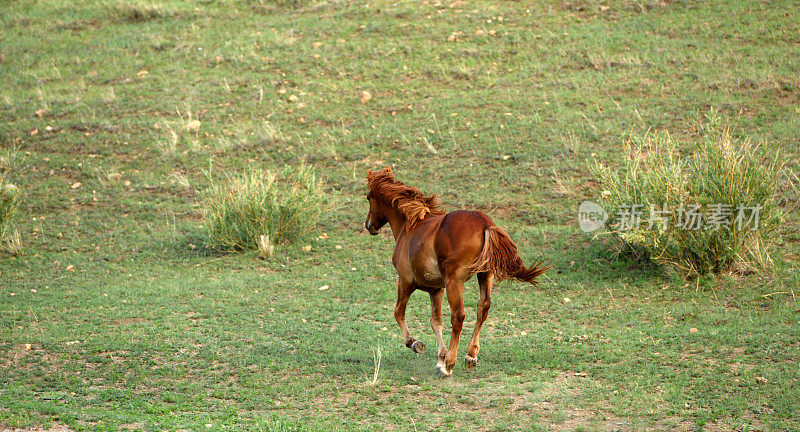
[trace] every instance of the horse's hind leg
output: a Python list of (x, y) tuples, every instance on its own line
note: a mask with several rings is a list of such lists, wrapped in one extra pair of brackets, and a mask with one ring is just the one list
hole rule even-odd
[(493, 285), (493, 281), (494, 277), (492, 273), (485, 272), (477, 275), (480, 291), (480, 299), (477, 306), (477, 318), (474, 332), (468, 346), (468, 351), (465, 360), (465, 368), (472, 371), (477, 365), (477, 356), (479, 349), (479, 338), (481, 327), (488, 315), (489, 308), (491, 303), (490, 298)]
[(425, 353), (425, 346), (422, 342), (418, 341), (411, 336), (407, 326), (405, 314), (406, 312), (406, 307), (411, 294), (416, 290), (416, 286), (412, 283), (404, 283), (401, 278), (398, 282), (398, 296), (396, 305), (394, 311), (395, 318), (401, 330), (405, 345), (417, 353)]
[(457, 277), (448, 277), (446, 280), (446, 286), (448, 302), (451, 310), (451, 320), (452, 330), (450, 342), (445, 359), (445, 369), (438, 371), (441, 376), (450, 376), (456, 361), (457, 350), (465, 316), (463, 301), (463, 287), (464, 281)]
[(444, 290), (439, 288), (438, 290), (430, 292), (431, 306), (431, 326), (434, 332), (436, 339), (436, 351), (438, 359), (436, 367), (437, 371), (443, 371), (445, 368), (445, 357), (447, 353), (447, 349), (445, 348), (442, 334), (443, 330), (441, 307)]

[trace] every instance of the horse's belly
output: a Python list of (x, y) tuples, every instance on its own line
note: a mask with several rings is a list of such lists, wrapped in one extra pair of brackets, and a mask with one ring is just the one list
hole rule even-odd
[(427, 287), (435, 288), (444, 287), (444, 278), (439, 268), (437, 260), (435, 256), (430, 256), (428, 257), (421, 257), (416, 261), (412, 267), (412, 270), (417, 284)]

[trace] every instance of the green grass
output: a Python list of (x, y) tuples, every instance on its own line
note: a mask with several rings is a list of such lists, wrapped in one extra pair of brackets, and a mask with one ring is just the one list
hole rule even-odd
[[(22, 235), (23, 254), (0, 259), (0, 427), (64, 424), (75, 430), (116, 430), (124, 426), (148, 430), (643, 430), (799, 430), (800, 307), (796, 300), (800, 252), (795, 188), (782, 181), (777, 198), (788, 219), (780, 226), (772, 271), (760, 276), (723, 275), (687, 283), (671, 273), (614, 259), (607, 241), (580, 233), (575, 219), (579, 202), (597, 196), (598, 182), (585, 167), (591, 156), (613, 166), (620, 164), (627, 136), (666, 129), (681, 149), (689, 149), (710, 106), (733, 131), (781, 150), (789, 173), (798, 173), (800, 40), (792, 2), (684, 2), (615, 1), (435, 3), (262, 1), (102, 1), (82, 2), (14, 0), (0, 8), (0, 145), (22, 155), (5, 175), (23, 193), (14, 223)], [(540, 288), (500, 284), (482, 335), (479, 367), (471, 374), (458, 365), (451, 380), (436, 379), (433, 353), (417, 356), (404, 347), (392, 315), (395, 289), (391, 236), (367, 236), (364, 172), (389, 164), (402, 181), (439, 196), (448, 209), (481, 208), (510, 231), (527, 261), (543, 253), (555, 265)], [(209, 246), (197, 193), (210, 187), (207, 175), (240, 174), (252, 166), (275, 170), (304, 161), (317, 170), (333, 203), (313, 232), (261, 262), (255, 253), (219, 254)], [(431, 347), (427, 296), (416, 294), (408, 307), (411, 332)], [(473, 282), (467, 287), (467, 331), (471, 331), (478, 296)], [(373, 385), (372, 351), (383, 351), (378, 381)], [(374, 97), (361, 104), (362, 89)]]

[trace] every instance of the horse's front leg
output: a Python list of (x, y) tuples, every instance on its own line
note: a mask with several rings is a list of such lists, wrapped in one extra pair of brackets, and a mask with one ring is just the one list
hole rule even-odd
[(406, 307), (411, 294), (416, 290), (416, 285), (413, 283), (406, 283), (401, 278), (398, 282), (398, 296), (396, 305), (394, 311), (395, 318), (401, 330), (405, 345), (417, 353), (425, 353), (425, 345), (411, 336), (406, 323)]
[(459, 278), (449, 276), (446, 280), (447, 297), (451, 312), (451, 320), (452, 330), (450, 342), (445, 359), (445, 366), (444, 370), (438, 370), (440, 375), (446, 377), (451, 375), (454, 366), (456, 362), (457, 350), (465, 316), (465, 312), (462, 299), (464, 281)]

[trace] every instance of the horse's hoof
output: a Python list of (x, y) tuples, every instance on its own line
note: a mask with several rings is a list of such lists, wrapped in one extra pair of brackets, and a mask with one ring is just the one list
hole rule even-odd
[(465, 368), (468, 370), (473, 370), (476, 368), (477, 364), (477, 358), (473, 357), (466, 356), (465, 359)]
[(415, 353), (422, 354), (426, 352), (426, 348), (424, 344), (420, 341), (414, 341), (410, 347)]
[(451, 376), (452, 372), (453, 371), (447, 371), (445, 367), (438, 365), (437, 364), (436, 370), (439, 377), (443, 378), (447, 378)]

